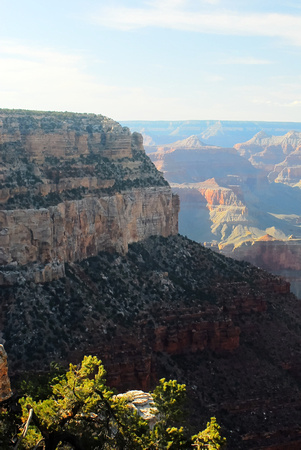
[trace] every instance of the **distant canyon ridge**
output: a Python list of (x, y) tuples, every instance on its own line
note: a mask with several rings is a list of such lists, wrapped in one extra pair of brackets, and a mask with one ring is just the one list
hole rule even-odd
[(291, 283), (292, 289), (297, 296), (301, 297), (301, 139), (301, 123), (206, 121), (185, 121), (181, 122), (126, 122), (131, 129), (141, 132), (144, 137), (146, 151), (154, 163), (171, 185), (174, 192), (180, 196), (181, 208), (179, 219), (179, 232), (216, 250), (236, 259), (249, 261), (260, 267), (286, 277)]

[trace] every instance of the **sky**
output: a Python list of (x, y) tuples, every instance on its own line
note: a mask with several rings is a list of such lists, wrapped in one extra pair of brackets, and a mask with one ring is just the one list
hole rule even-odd
[(120, 121), (131, 120), (207, 120), (301, 121), (301, 2), (297, 0), (278, 1), (274, 0), (90, 0), (0, 0), (1, 21), (0, 32), (0, 108), (5, 108), (85, 112), (101, 114)]

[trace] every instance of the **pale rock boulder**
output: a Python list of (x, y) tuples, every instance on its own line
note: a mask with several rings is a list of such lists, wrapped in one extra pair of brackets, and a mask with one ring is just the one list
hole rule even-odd
[(132, 408), (133, 410), (137, 411), (138, 415), (144, 420), (148, 422), (150, 428), (153, 428), (158, 419), (157, 415), (158, 411), (155, 406), (153, 398), (151, 394), (147, 392), (140, 390), (132, 390), (125, 393), (119, 394), (115, 398), (124, 399), (128, 402), (128, 407)]

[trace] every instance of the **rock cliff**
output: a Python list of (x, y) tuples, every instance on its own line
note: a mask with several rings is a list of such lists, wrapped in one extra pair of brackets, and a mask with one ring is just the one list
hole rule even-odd
[(262, 236), (261, 238), (255, 239), (232, 248), (227, 246), (222, 249), (222, 253), (238, 260), (246, 260), (257, 266), (276, 274), (278, 274), (284, 277), (290, 282), (292, 291), (296, 294), (298, 298), (301, 298), (301, 240), (292, 236), (285, 240), (281, 240), (266, 236)]
[(134, 133), (108, 118), (91, 114), (52, 113), (0, 110), (0, 268), (0, 283), (13, 283), (16, 266), (20, 266), (27, 278), (36, 281), (47, 281), (64, 275), (63, 263), (80, 260), (97, 254), (100, 250), (111, 249), (126, 252), (129, 243), (143, 239), (151, 235), (168, 235), (177, 233), (179, 204), (177, 197), (173, 195), (167, 183), (145, 154), (141, 135)]
[(10, 384), (10, 380), (8, 376), (8, 372), (7, 355), (3, 346), (3, 345), (0, 344), (0, 403), (8, 399), (12, 396), (12, 393)]
[[(191, 410), (198, 411), (196, 429), (200, 429), (199, 417), (205, 422), (214, 414), (226, 429), (231, 448), (252, 449), (280, 443), (286, 444), (298, 439), (301, 421), (299, 371), (301, 366), (300, 347), (301, 309), (287, 282), (246, 263), (231, 260), (177, 234), (178, 199), (143, 151), (141, 136), (102, 116), (1, 110), (1, 170), (0, 245), (1, 251), (0, 328), (10, 360), (11, 373), (15, 377), (19, 372), (45, 370), (51, 361), (77, 363), (85, 354), (93, 353), (102, 359), (108, 372), (108, 384), (119, 389), (148, 389), (153, 387), (159, 377), (175, 378), (188, 385)], [(218, 160), (219, 149), (210, 147), (208, 153), (222, 179), (227, 178), (228, 184), (218, 180), (206, 182), (209, 172), (204, 168), (204, 179), (193, 180), (198, 186), (194, 190), (216, 219), (235, 200), (238, 210), (246, 207), (236, 181), (239, 175), (226, 176), (233, 160), (243, 162), (246, 180), (256, 170), (232, 149), (224, 151)], [(178, 176), (181, 163), (188, 153), (180, 147), (173, 152)], [(202, 167), (205, 154), (202, 145), (195, 138), (190, 143), (196, 147), (198, 165)], [(188, 152), (190, 166), (195, 165), (195, 154)]]

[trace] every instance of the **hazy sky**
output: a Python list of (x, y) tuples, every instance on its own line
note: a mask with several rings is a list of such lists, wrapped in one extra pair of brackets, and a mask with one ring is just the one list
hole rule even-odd
[(290, 1), (264, 0), (87, 0), (0, 0), (1, 21), (0, 34), (0, 107), (101, 113), (116, 120), (167, 120), (200, 119), (290, 121), (301, 121), (301, 0)]

